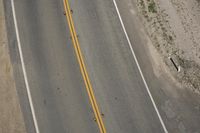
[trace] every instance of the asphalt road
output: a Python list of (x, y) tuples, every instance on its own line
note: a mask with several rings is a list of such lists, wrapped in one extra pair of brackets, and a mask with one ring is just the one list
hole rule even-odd
[[(81, 74), (70, 38), (70, 34), (66, 23), (66, 19), (63, 13), (63, 1), (46, 0), (40, 1), (21, 0), (15, 2), (16, 14), (18, 22), (18, 26), (28, 79), (33, 99), (33, 103), (39, 128), (42, 133), (67, 132), (98, 132), (98, 127), (93, 119), (93, 115)], [(81, 47), (84, 54), (86, 64), (100, 109), (104, 116), (104, 120), (107, 132), (119, 133), (124, 132), (162, 132), (162, 128), (151, 102), (129, 48), (120, 24), (112, 1), (92, 1), (86, 0), (70, 3), (74, 10), (73, 14), (76, 28), (78, 33)]]
[(98, 128), (94, 120), (92, 111), (89, 103), (88, 98), (78, 64), (70, 38), (70, 36), (65, 17), (63, 14), (63, 5), (62, 1), (48, 0), (22, 0), (18, 1), (15, 1), (16, 14), (18, 22), (19, 32), (27, 73), (29, 83), (33, 100), (33, 104), (36, 111), (36, 116), (39, 127), (40, 133), (51, 133), (60, 132), (58, 133), (70, 132), (79, 133), (77, 132), (87, 133), (92, 132), (90, 133), (98, 132)]
[[(89, 100), (72, 43), (68, 26), (64, 12), (63, 0), (15, 0), (16, 17), (18, 22), (19, 34), (21, 41), (22, 49), (29, 83), (39, 129), (41, 133), (81, 133), (94, 133), (99, 132)], [(84, 59), (99, 107), (102, 114), (104, 124), (108, 133), (162, 133), (164, 131), (143, 82), (137, 66), (130, 49), (118, 17), (112, 0), (83, 0), (77, 1), (69, 0), (72, 9), (74, 22)], [(145, 53), (139, 56), (139, 60), (141, 59), (142, 66), (149, 66)], [(155, 83), (152, 74), (151, 66), (147, 69), (150, 73), (146, 73), (149, 83)], [(156, 91), (156, 101), (160, 99), (159, 95), (164, 94)], [(135, 48), (140, 47), (140, 43), (145, 43), (138, 39)], [(133, 31), (128, 31), (137, 36), (138, 28)], [(118, 2), (119, 5), (123, 5), (123, 3)], [(162, 116), (166, 117), (162, 111)]]
[(70, 1), (71, 7), (73, 10), (73, 14), (75, 25), (79, 39), (82, 51), (83, 51), (86, 63), (95, 93), (101, 110), (105, 115), (104, 120), (107, 132), (117, 133), (117, 132), (121, 133), (138, 132), (138, 133), (145, 132), (153, 133), (158, 132), (163, 132), (160, 122), (154, 108), (148, 95), (145, 87), (130, 49), (127, 40), (123, 31), (112, 0), (108, 0), (104, 1), (100, 0), (93, 1), (87, 0), (82, 1)]

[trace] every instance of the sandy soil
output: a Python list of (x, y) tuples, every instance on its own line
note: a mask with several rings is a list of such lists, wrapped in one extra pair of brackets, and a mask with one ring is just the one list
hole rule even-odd
[(22, 115), (20, 108), (19, 101), (18, 99), (14, 81), (13, 72), (10, 60), (8, 49), (7, 38), (6, 33), (4, 16), (3, 7), (3, 2), (4, 1), (0, 0), (0, 133), (25, 133), (25, 128)]
[[(159, 67), (166, 70), (164, 71), (168, 71), (174, 80), (178, 81), (180, 84), (189, 88), (195, 92), (200, 94), (200, 43), (199, 45), (200, 39), (200, 0), (137, 0), (139, 12), (144, 24), (147, 33), (154, 47), (157, 51), (158, 55), (154, 56), (156, 61), (157, 60), (156, 56), (160, 56), (164, 62), (164, 65), (167, 66), (167, 70), (163, 65)], [(175, 63), (176, 67), (180, 66), (180, 72), (177, 71), (171, 60), (168, 58), (171, 57)]]

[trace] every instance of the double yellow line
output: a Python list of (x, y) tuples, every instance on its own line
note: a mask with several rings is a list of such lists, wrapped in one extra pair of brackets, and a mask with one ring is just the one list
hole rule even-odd
[(81, 52), (79, 43), (75, 29), (71, 13), (70, 6), (68, 0), (63, 0), (64, 2), (64, 7), (68, 24), (69, 26), (71, 36), (75, 51), (79, 64), (82, 76), (83, 76), (84, 81), (89, 98), (91, 104), (93, 109), (94, 114), (101, 133), (106, 133), (106, 131), (101, 115), (96, 101), (92, 87), (88, 75), (84, 62), (83, 57)]

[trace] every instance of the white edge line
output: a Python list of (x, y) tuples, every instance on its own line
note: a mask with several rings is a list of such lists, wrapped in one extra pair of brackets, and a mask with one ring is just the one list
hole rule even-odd
[(124, 32), (130, 48), (133, 56), (136, 62), (136, 64), (138, 68), (143, 81), (145, 86), (150, 98), (155, 110), (157, 114), (161, 124), (165, 133), (169, 133), (168, 132), (161, 116), (154, 100), (147, 84), (142, 72), (136, 56), (131, 44), (130, 40), (127, 33), (123, 22), (118, 8), (117, 4), (115, 0), (113, 0), (113, 2), (115, 6), (120, 22)]
[(25, 82), (25, 84), (27, 91), (29, 102), (31, 110), (32, 116), (33, 116), (33, 120), (36, 132), (36, 133), (40, 133), (38, 126), (37, 119), (36, 120), (35, 110), (33, 104), (32, 98), (29, 85), (27, 75), (25, 66), (24, 59), (22, 51), (22, 49), (20, 41), (18, 26), (16, 16), (14, 2), (14, 0), (11, 0), (11, 4), (12, 8), (13, 16), (15, 28), (17, 41), (19, 51), (20, 57), (22, 68), (24, 78)]

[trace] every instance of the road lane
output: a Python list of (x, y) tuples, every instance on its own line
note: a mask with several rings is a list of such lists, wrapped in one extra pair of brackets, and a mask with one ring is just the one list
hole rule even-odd
[(87, 70), (85, 66), (85, 61), (83, 60), (83, 56), (81, 51), (80, 46), (77, 35), (74, 25), (74, 23), (72, 17), (72, 11), (70, 7), (69, 2), (68, 0), (65, 0), (63, 1), (66, 15), (66, 20), (67, 20), (70, 31), (70, 32), (72, 39), (72, 43), (73, 43), (77, 58), (80, 67), (81, 73), (83, 77), (84, 81), (87, 91), (89, 99), (93, 109), (94, 115), (95, 113), (95, 118), (98, 125), (101, 133), (106, 133), (106, 130), (104, 124), (102, 120), (102, 116), (99, 110), (99, 109), (94, 93), (90, 80), (88, 74)]
[(63, 1), (45, 0), (42, 1), (38, 0), (20, 0), (15, 1), (16, 13), (16, 17), (18, 21), (18, 25), (25, 65), (27, 71), (27, 75), (36, 114), (37, 122), (41, 133), (53, 133), (57, 132), (62, 133), (68, 132), (95, 133), (99, 130), (95, 121), (94, 122), (94, 117), (84, 85), (83, 81), (74, 52), (73, 46), (71, 42), (70, 35), (65, 18), (63, 14)]
[(169, 133), (168, 132), (161, 116), (157, 106), (150, 90), (148, 85), (147, 84), (146, 79), (145, 79), (139, 63), (134, 50), (128, 34), (123, 21), (120, 13), (119, 10), (118, 6), (115, 0), (113, 0), (113, 2), (115, 6), (119, 19), (125, 35), (129, 45), (130, 49), (135, 61), (139, 71), (144, 84), (150, 98), (156, 112), (160, 122), (162, 126), (165, 133)]
[(107, 130), (107, 132), (116, 133), (120, 133), (124, 132), (129, 133), (136, 132), (140, 133), (144, 132), (153, 133), (158, 132), (160, 133), (164, 131), (148, 94), (131, 52), (119, 20), (112, 0), (97, 0), (93, 1), (87, 0), (82, 1), (70, 1), (71, 6), (73, 11), (73, 16), (76, 28), (80, 43), (89, 73), (97, 100), (99, 104), (101, 111), (104, 115), (103, 119)]

